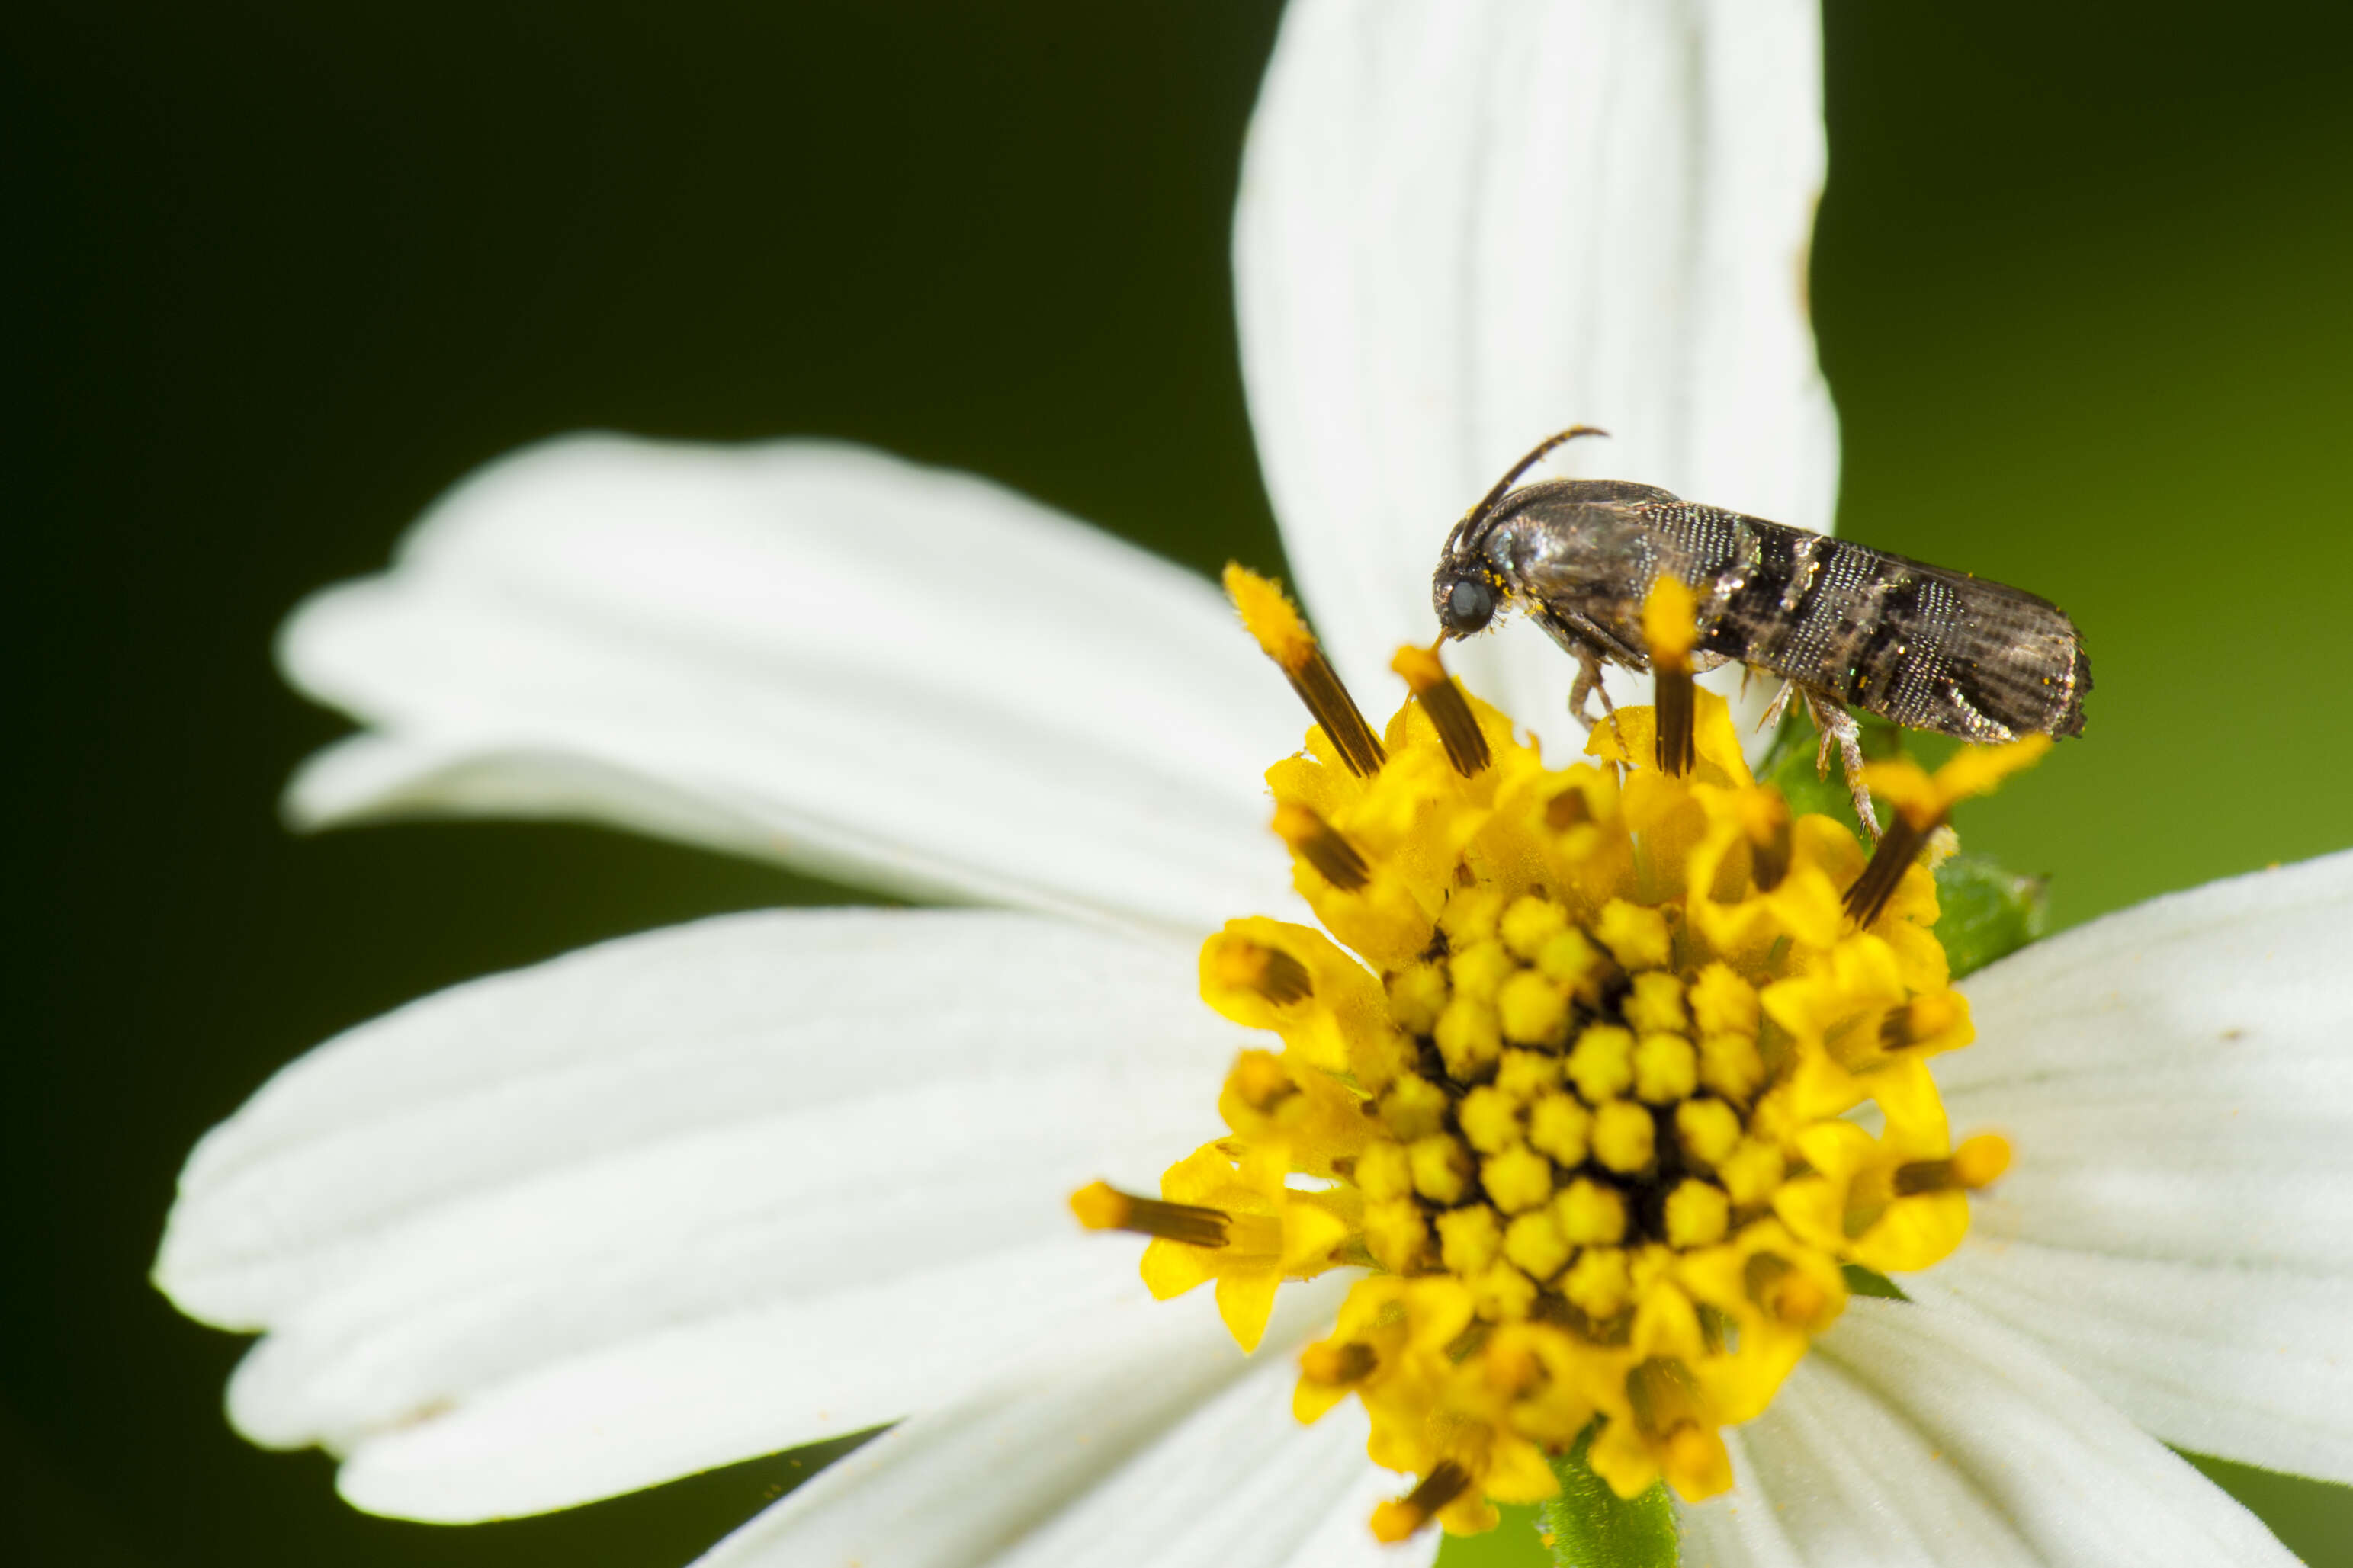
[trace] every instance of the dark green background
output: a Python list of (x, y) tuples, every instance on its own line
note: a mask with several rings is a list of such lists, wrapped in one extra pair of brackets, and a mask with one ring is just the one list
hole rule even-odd
[[(542, 1521), (451, 1531), (362, 1518), (333, 1500), (325, 1460), (248, 1448), (218, 1415), (236, 1342), (176, 1318), (142, 1279), (184, 1151), (280, 1064), (330, 1033), (430, 988), (695, 912), (828, 895), (780, 874), (584, 828), (443, 825), (288, 838), (272, 802), (291, 764), (342, 727), (285, 691), (269, 664), (271, 628), (306, 589), (378, 566), (404, 524), (457, 475), (522, 441), (583, 425), (719, 438), (823, 431), (987, 473), (1198, 565), (1276, 556), (1235, 371), (1226, 241), (1237, 154), (1275, 16), (1265, 5), (950, 4), (599, 5), (20, 5), (0, 22), (6, 282), (16, 926), (0, 1151), (6, 1266), (0, 1401), (0, 1544), (14, 1561), (121, 1564), (679, 1563), (799, 1472), (780, 1458)], [(1974, 843), (2053, 876), (2056, 917), (2072, 922), (2159, 890), (2353, 843), (2344, 678), (2353, 348), (2353, 44), (2338, 5), (1839, 4), (1829, 14), (1832, 181), (1821, 216), (1813, 297), (1846, 436), (1843, 532), (2040, 589), (2077, 614), (2098, 660), (2090, 735), (1963, 821)], [(2351, 1493), (2240, 1473), (2248, 1496), (2313, 1563), (2353, 1563)]]

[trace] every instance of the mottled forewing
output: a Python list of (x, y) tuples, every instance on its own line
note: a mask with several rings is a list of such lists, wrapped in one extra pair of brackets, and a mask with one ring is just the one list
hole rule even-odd
[(2049, 601), (2002, 584), (1720, 509), (1678, 501), (1635, 506), (1650, 526), (1658, 567), (1675, 572), (1701, 595), (1701, 648), (1790, 679), (1904, 725), (1989, 743), (2029, 732), (2079, 734), (2091, 674), (2074, 625)]

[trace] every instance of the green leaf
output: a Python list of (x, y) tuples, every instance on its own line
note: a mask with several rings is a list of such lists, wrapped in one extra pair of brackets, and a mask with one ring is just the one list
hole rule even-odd
[(1567, 1455), (1554, 1458), (1551, 1465), (1562, 1489), (1558, 1496), (1540, 1505), (1540, 1515), (1556, 1568), (1674, 1568), (1679, 1560), (1679, 1526), (1664, 1484), (1656, 1483), (1635, 1500), (1622, 1500), (1586, 1462), (1595, 1427), (1588, 1427)]
[(1956, 980), (2041, 938), (2047, 924), (2045, 879), (2010, 873), (1988, 856), (1960, 852), (1947, 859), (1935, 872), (1940, 913), (1934, 933), (1944, 947)]

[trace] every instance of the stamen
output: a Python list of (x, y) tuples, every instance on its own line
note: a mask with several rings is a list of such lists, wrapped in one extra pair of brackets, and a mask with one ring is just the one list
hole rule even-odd
[(1582, 790), (1572, 786), (1554, 795), (1546, 805), (1546, 824), (1556, 831), (1566, 831), (1572, 827), (1589, 824), (1594, 820), (1591, 806)]
[(1472, 777), (1491, 763), (1490, 748), (1459, 686), (1450, 678), (1435, 651), (1409, 646), (1399, 648), (1391, 667), (1407, 683), (1431, 721), (1455, 771), (1463, 777)]
[(1224, 585), (1245, 626), (1278, 666), (1353, 773), (1366, 778), (1377, 773), (1387, 760), (1382, 747), (1297, 611), (1277, 584), (1230, 562), (1224, 574)]
[(1790, 816), (1785, 799), (1777, 792), (1755, 792), (1744, 801), (1744, 827), (1751, 847), (1751, 879), (1759, 892), (1773, 892), (1787, 876), (1792, 855), (1792, 832)]
[(1369, 867), (1360, 852), (1311, 808), (1292, 802), (1278, 805), (1271, 826), (1295, 854), (1305, 860), (1331, 884), (1344, 891), (1358, 891), (1369, 882)]
[(1372, 1533), (1386, 1545), (1405, 1541), (1429, 1522), (1435, 1514), (1463, 1493), (1470, 1484), (1470, 1476), (1463, 1468), (1451, 1460), (1441, 1461), (1403, 1499), (1387, 1501), (1376, 1508), (1371, 1523)]
[(1743, 1288), (1749, 1300), (1778, 1321), (1791, 1327), (1811, 1327), (1817, 1325), (1829, 1299), (1819, 1284), (1781, 1257), (1767, 1251), (1752, 1254), (1743, 1268)]
[(1936, 992), (1915, 996), (1902, 1006), (1891, 1009), (1881, 1021), (1879, 1034), (1882, 1046), (1890, 1051), (1903, 1049), (1936, 1038), (1952, 1029), (1960, 1017), (1960, 1011), (1949, 993)]
[(1895, 1169), (1893, 1179), (1894, 1191), (1901, 1197), (1954, 1189), (1978, 1190), (1989, 1185), (2007, 1171), (2012, 1154), (2007, 1140), (1996, 1134), (1978, 1134), (1967, 1140), (1946, 1159), (1905, 1163)]
[(1313, 1344), (1301, 1353), (1302, 1373), (1309, 1379), (1333, 1387), (1359, 1382), (1370, 1375), (1378, 1364), (1378, 1356), (1371, 1346), (1356, 1341), (1335, 1346), (1328, 1342)]
[(1654, 583), (1646, 598), (1641, 619), (1655, 682), (1656, 761), (1662, 772), (1678, 777), (1689, 774), (1695, 762), (1695, 689), (1690, 655), (1695, 639), (1695, 602), (1690, 589), (1673, 576), (1662, 574)]
[(1893, 814), (1873, 855), (1862, 874), (1844, 895), (1843, 906), (1859, 928), (1867, 928), (1879, 917), (1900, 886), (1905, 874), (1926, 845), (1928, 837), (1942, 818), (1922, 828), (1902, 811)]
[(1214, 958), (1219, 978), (1231, 987), (1251, 990), (1280, 1007), (1302, 1001), (1314, 994), (1313, 975), (1303, 963), (1285, 952), (1243, 939), (1222, 942)]
[(1862, 876), (1845, 895), (1845, 908), (1865, 928), (1878, 917), (1900, 884), (1905, 872), (1953, 807), (1964, 799), (1991, 792), (2009, 774), (2032, 765), (2052, 744), (2049, 735), (2034, 734), (1998, 746), (1964, 748), (1931, 775), (1907, 759), (1870, 764), (1863, 772), (1862, 784), (1895, 806), (1894, 817)]
[(1121, 1230), (1206, 1248), (1225, 1247), (1231, 1216), (1221, 1209), (1167, 1202), (1127, 1194), (1099, 1181), (1072, 1194), (1069, 1205), (1083, 1227), (1097, 1230)]

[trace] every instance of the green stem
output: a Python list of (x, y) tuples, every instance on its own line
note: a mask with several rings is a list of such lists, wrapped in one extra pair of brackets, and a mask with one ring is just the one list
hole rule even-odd
[(1656, 1483), (1634, 1500), (1622, 1500), (1586, 1462), (1595, 1428), (1589, 1426), (1567, 1454), (1551, 1461), (1561, 1489), (1556, 1497), (1542, 1504), (1540, 1517), (1556, 1568), (1677, 1568), (1679, 1531), (1673, 1508), (1663, 1483)]

